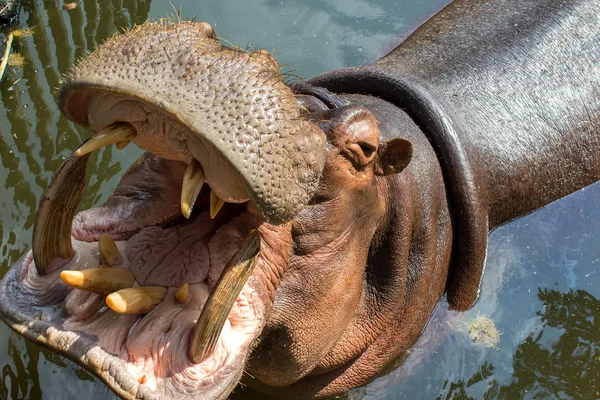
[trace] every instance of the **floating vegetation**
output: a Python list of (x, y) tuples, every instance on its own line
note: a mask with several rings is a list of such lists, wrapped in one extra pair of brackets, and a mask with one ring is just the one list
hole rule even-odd
[(76, 8), (78, 4), (75, 2), (69, 2), (71, 3), (66, 3), (62, 5), (63, 10), (68, 11), (72, 10)]
[(13, 53), (9, 55), (8, 60), (7, 62), (9, 67), (15, 67), (21, 69), (23, 68), (24, 61), (24, 57), (22, 55), (15, 53)]
[(20, 38), (29, 37), (33, 35), (33, 29), (29, 28), (25, 28), (23, 29), (17, 29), (13, 31), (12, 32), (13, 37), (17, 39)]
[(460, 326), (459, 330), (469, 337), (474, 344), (481, 347), (489, 347), (496, 348), (500, 339), (500, 333), (497, 329), (493, 321), (488, 316), (482, 316), (478, 314), (475, 318), (468, 320), (462, 325)]

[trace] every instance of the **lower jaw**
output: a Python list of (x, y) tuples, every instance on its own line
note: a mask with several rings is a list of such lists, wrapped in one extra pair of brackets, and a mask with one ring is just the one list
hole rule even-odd
[[(208, 296), (209, 286), (207, 281), (190, 284), (190, 301), (180, 305), (175, 298), (176, 287), (169, 287), (165, 299), (149, 313), (142, 315), (119, 314), (104, 306), (104, 296), (70, 288), (60, 278), (60, 271), (99, 267), (97, 244), (74, 240), (75, 256), (60, 268), (43, 276), (38, 275), (31, 253), (24, 255), (4, 278), (0, 286), (0, 315), (8, 325), (22, 335), (68, 357), (88, 369), (104, 381), (121, 397), (132, 398), (170, 397), (175, 398), (220, 398), (226, 396), (233, 388), (241, 375), (248, 350), (263, 328), (268, 305), (262, 302), (265, 293), (259, 293), (261, 284), (259, 276), (251, 276), (237, 298), (221, 333), (215, 350), (202, 362), (195, 364), (188, 359), (189, 337)], [(125, 249), (126, 242), (118, 242), (123, 260), (118, 266), (126, 269), (128, 262)]]

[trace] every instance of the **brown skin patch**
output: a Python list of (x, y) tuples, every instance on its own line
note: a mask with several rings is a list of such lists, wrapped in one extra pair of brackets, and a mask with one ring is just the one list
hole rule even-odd
[(317, 97), (297, 96), (308, 117), (322, 129), (327, 138), (327, 151), (324, 171), (314, 198), (293, 221), (292, 232), (294, 251), (282, 277), (271, 316), (247, 365), (248, 375), (243, 382), (261, 391), (282, 398), (301, 399), (334, 395), (366, 383), (415, 342), (444, 290), (451, 248), (452, 236), (443, 177), (430, 144), (410, 118), (386, 101), (357, 95), (343, 97), (351, 105), (330, 109)]
[[(396, 144), (389, 146), (381, 146), (376, 119), (368, 109), (360, 106), (349, 106), (311, 114), (328, 138), (328, 150), (323, 174), (312, 204), (306, 207), (293, 221), (294, 251), (277, 293), (276, 305), (261, 337), (261, 341), (249, 363), (249, 372), (262, 382), (275, 387), (290, 385), (315, 370), (326, 368), (323, 355), (335, 351), (345, 362), (362, 348), (361, 344), (346, 351), (335, 350), (344, 332), (352, 325), (356, 310), (360, 309), (364, 298), (362, 282), (370, 246), (378, 226), (386, 211), (386, 200), (380, 189), (376, 171), (398, 171), (410, 161), (411, 152), (403, 152), (409, 158), (391, 157), (386, 150), (396, 148)], [(404, 146), (410, 147), (410, 141), (402, 139)]]

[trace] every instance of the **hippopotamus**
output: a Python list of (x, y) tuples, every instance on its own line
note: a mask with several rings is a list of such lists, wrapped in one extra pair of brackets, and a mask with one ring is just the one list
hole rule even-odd
[[(245, 384), (276, 397), (303, 399), (336, 395), (365, 384), (405, 354), (416, 341), (443, 295), (454, 310), (467, 310), (476, 302), (486, 261), (487, 234), (491, 230), (600, 179), (600, 24), (600, 3), (594, 0), (539, 0), (509, 1), (456, 0), (415, 31), (408, 39), (372, 65), (337, 70), (287, 85), (273, 57), (263, 50), (246, 51), (221, 45), (208, 22), (148, 23), (108, 40), (75, 66), (60, 88), (59, 106), (68, 119), (97, 133), (67, 156), (39, 205), (31, 249), (11, 269), (0, 283), (0, 316), (14, 331), (84, 366), (123, 398), (225, 399), (242, 377)], [(86, 162), (90, 153), (105, 145), (127, 146), (132, 142), (147, 152), (125, 172), (114, 193), (104, 205), (76, 213), (86, 180)]]

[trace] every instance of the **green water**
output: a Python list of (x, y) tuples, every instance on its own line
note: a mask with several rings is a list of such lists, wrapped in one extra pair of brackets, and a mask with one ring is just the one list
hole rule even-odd
[[(502, 333), (498, 348), (481, 348), (472, 345), (459, 330), (435, 325), (425, 337), (423, 346), (417, 346), (405, 365), (348, 394), (348, 398), (382, 399), (577, 398), (585, 399), (600, 398), (600, 319), (600, 281), (596, 272), (600, 257), (598, 241), (600, 230), (600, 186), (596, 185), (516, 222), (499, 229), (492, 234), (481, 301), (465, 315), (445, 318), (453, 321), (471, 318), (479, 313), (491, 316)], [(108, 37), (149, 19), (157, 19), (176, 12), (168, 2), (123, 0), (105, 1), (81, 0), (73, 11), (62, 11), (62, 1), (26, 1), (17, 25), (0, 31), (2, 41), (10, 30), (28, 29), (13, 41), (12, 53), (22, 57), (23, 66), (9, 66), (0, 87), (0, 267), (0, 278), (29, 246), (38, 201), (61, 162), (89, 133), (66, 120), (57, 110), (56, 91), (62, 77), (76, 61)], [(403, 1), (316, 1), (232, 0), (211, 3), (191, 1), (181, 3), (181, 16), (211, 22), (219, 37), (244, 48), (248, 43), (273, 52), (278, 62), (303, 78), (331, 69), (371, 62), (384, 54), (445, 2), (441, 0)], [(84, 370), (49, 351), (29, 343), (0, 322), (0, 399), (114, 398), (110, 391)], [(102, 203), (118, 181), (121, 172), (142, 153), (132, 146), (120, 152), (109, 146), (91, 157), (88, 184), (81, 207), (86, 208)], [(253, 397), (247, 391), (237, 392), (236, 399)]]

